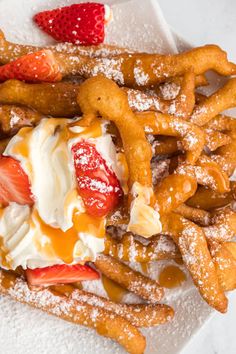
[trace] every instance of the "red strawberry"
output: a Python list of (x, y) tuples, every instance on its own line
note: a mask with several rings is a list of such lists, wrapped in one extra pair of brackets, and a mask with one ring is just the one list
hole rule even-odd
[(7, 206), (11, 202), (15, 202), (22, 205), (27, 205), (25, 204), (32, 205), (33, 203), (33, 199), (31, 194), (29, 181), (27, 176), (21, 167), (18, 161), (10, 157), (0, 156), (0, 204), (3, 206)]
[(34, 16), (34, 20), (40, 28), (50, 35), (56, 40), (60, 42), (69, 42), (84, 45), (97, 45), (103, 42), (105, 34), (104, 29), (106, 22), (106, 13), (104, 4), (92, 3), (81, 3), (55, 9), (38, 13)]
[(15, 79), (28, 81), (33, 82), (40, 82), (42, 81), (47, 82), (51, 82), (60, 81), (62, 77), (60, 71), (59, 65), (57, 63), (51, 50), (41, 50), (41, 51), (29, 54), (21, 57), (11, 62), (0, 67), (0, 81), (4, 81), (10, 79)]
[(109, 169), (105, 161), (97, 151), (94, 145), (93, 145), (85, 141), (78, 143), (72, 147), (72, 152), (74, 156), (74, 163), (79, 192), (84, 202), (86, 209), (89, 214), (97, 217), (101, 217), (106, 215), (115, 208), (122, 194), (122, 190), (119, 182), (114, 172)]
[(85, 280), (94, 280), (100, 277), (98, 272), (92, 268), (86, 265), (79, 265), (81, 264), (73, 265), (67, 265), (63, 264), (61, 265), (56, 265), (43, 268), (29, 269), (26, 270), (26, 277), (29, 284), (33, 286), (38, 285), (42, 285), (46, 286), (64, 283), (72, 283)]

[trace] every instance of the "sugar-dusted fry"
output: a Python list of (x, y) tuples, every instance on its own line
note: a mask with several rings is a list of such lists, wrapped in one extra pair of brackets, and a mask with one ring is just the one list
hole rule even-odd
[(232, 108), (236, 106), (236, 78), (231, 78), (225, 85), (213, 94), (205, 99), (202, 103), (199, 103), (194, 110), (191, 119), (192, 122), (200, 126), (202, 126), (206, 124), (213, 118), (223, 111), (227, 109)]
[(224, 291), (228, 291), (236, 289), (236, 242), (228, 242), (220, 244), (214, 242), (210, 244), (210, 249), (216, 268), (220, 283)]
[(199, 184), (206, 186), (218, 192), (218, 193), (222, 193), (229, 192), (230, 186), (229, 180), (227, 174), (223, 172), (219, 165), (206, 156), (202, 155), (194, 166), (188, 165), (181, 165), (176, 169), (176, 173), (184, 175), (188, 175), (196, 179)]
[(169, 321), (173, 318), (174, 313), (173, 309), (169, 306), (161, 304), (128, 304), (116, 303), (105, 298), (82, 290), (77, 289), (72, 292), (70, 296), (71, 298), (80, 302), (87, 303), (92, 306), (97, 306), (103, 308), (107, 311), (109, 311), (125, 318), (135, 326), (140, 327), (148, 327), (160, 325), (165, 323)]
[(186, 202), (189, 206), (206, 210), (210, 210), (215, 208), (219, 208), (227, 205), (231, 202), (233, 201), (234, 197), (232, 189), (228, 192), (224, 193), (219, 193), (208, 188), (203, 186), (199, 186), (195, 194), (189, 199)]
[(203, 149), (205, 141), (205, 137), (203, 132), (199, 128), (192, 124), (181, 119), (170, 115), (153, 112), (144, 112), (142, 113), (136, 113), (136, 116), (140, 124), (143, 126), (146, 133), (157, 135), (165, 135), (179, 137), (181, 138), (183, 147), (187, 152), (186, 158), (188, 162), (194, 164), (200, 155)]
[(117, 240), (111, 236), (107, 234), (105, 238), (105, 249), (103, 253), (111, 256), (122, 261), (133, 261), (141, 263), (146, 263), (152, 261), (167, 259), (175, 259), (180, 258), (180, 254), (177, 246), (173, 243), (172, 239), (167, 236), (159, 235), (161, 236), (155, 236), (146, 246), (139, 241), (131, 234), (125, 233), (120, 240)]
[(227, 133), (231, 139), (230, 143), (224, 146), (222, 146), (217, 149), (212, 157), (221, 167), (224, 172), (229, 176), (233, 175), (236, 168), (236, 130), (233, 130)]
[(220, 114), (211, 119), (206, 125), (206, 128), (215, 130), (220, 131), (229, 131), (236, 130), (236, 123), (235, 118), (230, 117), (225, 115)]
[(154, 86), (162, 82), (171, 77), (182, 75), (186, 72), (192, 69), (195, 75), (201, 74), (211, 69), (222, 75), (234, 75), (236, 71), (235, 65), (227, 60), (226, 53), (217, 46), (213, 45), (209, 45), (190, 50), (190, 51), (174, 55), (146, 54), (122, 54), (109, 58), (90, 58), (78, 55), (73, 56), (63, 53), (54, 53), (55, 57), (59, 64), (61, 69), (61, 74), (64, 76), (71, 74), (78, 74), (88, 78), (95, 75), (102, 74), (122, 85), (130, 87), (149, 87)]
[(80, 113), (80, 110), (76, 100), (78, 92), (78, 85), (66, 82), (62, 82), (54, 84), (47, 83), (37, 84), (29, 84), (15, 80), (9, 80), (4, 83), (0, 84), (0, 103), (12, 105), (18, 105), (27, 106), (47, 116), (62, 117), (73, 117)]
[(131, 268), (112, 257), (104, 255), (99, 255), (95, 261), (95, 265), (99, 270), (99, 271), (105, 275), (110, 279), (116, 282), (123, 287), (134, 293), (138, 295), (142, 298), (152, 303), (155, 303), (160, 301), (164, 294), (163, 288), (160, 287), (157, 282), (151, 279), (146, 277), (140, 273), (131, 269)]
[(113, 313), (112, 317), (110, 312), (102, 308), (83, 303), (77, 300), (69, 299), (53, 292), (47, 289), (39, 290), (30, 290), (26, 282), (20, 278), (16, 277), (14, 274), (1, 270), (0, 273), (0, 293), (3, 295), (7, 295), (16, 300), (42, 310), (70, 322), (95, 329), (99, 333), (116, 341), (126, 349), (130, 353), (134, 354), (138, 353), (143, 354), (146, 345), (145, 339), (138, 329), (124, 318)]
[(185, 204), (182, 204), (175, 209), (175, 212), (188, 219), (202, 226), (208, 226), (210, 222), (210, 220), (211, 214), (208, 212), (202, 209), (196, 208), (191, 207)]
[(197, 182), (195, 178), (191, 176), (187, 175), (171, 174), (163, 179), (156, 187), (155, 194), (156, 199), (160, 214), (165, 214), (175, 210), (178, 206), (182, 204), (192, 196), (193, 196), (197, 188)]
[(183, 148), (180, 140), (179, 142), (175, 137), (162, 136), (159, 136), (155, 141), (153, 148), (155, 152), (155, 155), (171, 155), (178, 152), (179, 151), (183, 150)]
[(205, 132), (206, 145), (207, 147), (210, 151), (214, 151), (218, 148), (225, 145), (230, 144), (232, 140), (229, 135), (221, 133), (221, 132), (209, 129), (206, 129)]
[(163, 231), (170, 235), (179, 247), (183, 260), (191, 275), (195, 284), (198, 288), (200, 293), (209, 305), (221, 312), (226, 312), (227, 308), (227, 300), (222, 289), (221, 288), (218, 279), (215, 267), (208, 249), (206, 240), (203, 232), (199, 226), (177, 214), (171, 213), (161, 218), (163, 227)]
[(7, 136), (11, 136), (17, 133), (20, 128), (26, 126), (30, 126), (34, 125), (39, 122), (42, 118), (41, 114), (29, 108), (11, 105), (0, 105), (0, 138), (6, 137)]
[(236, 233), (236, 212), (234, 212), (230, 207), (226, 207), (228, 208), (221, 209), (212, 214), (211, 221), (211, 225), (204, 228), (203, 229), (205, 235), (208, 241), (225, 242), (232, 240)]
[(181, 82), (181, 86), (179, 87), (178, 94), (171, 99), (170, 101), (158, 96), (153, 90), (149, 93), (142, 91), (133, 89), (125, 88), (124, 89), (127, 93), (130, 107), (136, 111), (158, 111), (169, 114), (174, 114), (175, 116), (187, 119), (189, 117), (193, 110), (195, 102), (195, 91), (194, 93), (195, 85), (195, 76), (191, 71), (184, 74), (183, 79)]
[[(46, 47), (54, 52), (61, 53), (65, 53), (73, 55), (81, 55), (91, 57), (102, 57), (113, 56), (124, 53), (131, 53), (132, 51), (126, 48), (119, 47), (114, 45), (102, 44), (98, 45), (86, 46), (74, 45), (70, 43), (61, 43), (54, 45)], [(24, 55), (42, 50), (43, 48), (38, 46), (22, 45), (7, 41), (3, 33), (0, 29), (0, 63), (5, 64), (18, 58)], [(199, 81), (204, 82), (203, 78), (200, 77)]]

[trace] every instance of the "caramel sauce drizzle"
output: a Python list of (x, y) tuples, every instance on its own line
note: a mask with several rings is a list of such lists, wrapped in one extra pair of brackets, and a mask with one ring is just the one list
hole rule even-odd
[(36, 228), (35, 222), (39, 225), (40, 233), (48, 237), (49, 242), (43, 245), (37, 241), (37, 233), (35, 238), (35, 242), (40, 252), (47, 254), (48, 257), (54, 253), (65, 263), (69, 264), (73, 262), (75, 246), (79, 239), (79, 233), (91, 233), (94, 237), (103, 238), (105, 234), (105, 218), (95, 218), (91, 216), (86, 213), (74, 213), (73, 220), (73, 227), (69, 229), (65, 232), (58, 228), (54, 228), (46, 224), (40, 217), (36, 209), (33, 212), (33, 217), (31, 220), (31, 226)]
[(124, 296), (124, 295), (128, 293), (127, 290), (126, 290), (120, 286), (115, 282), (111, 280), (104, 275), (102, 273), (102, 280), (103, 286), (107, 294), (109, 299), (112, 301), (119, 303), (121, 302)]
[(170, 266), (166, 266), (161, 272), (159, 276), (159, 282), (160, 286), (167, 288), (174, 288), (179, 286), (186, 280), (186, 276), (184, 272), (178, 267), (177, 266), (169, 265)]

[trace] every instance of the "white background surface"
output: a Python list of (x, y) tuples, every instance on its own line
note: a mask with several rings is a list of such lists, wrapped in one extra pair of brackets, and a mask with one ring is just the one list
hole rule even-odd
[[(236, 62), (236, 0), (158, 0), (167, 21), (173, 29), (189, 42), (195, 45), (200, 45), (208, 43), (213, 43), (218, 44), (229, 53), (230, 59)], [(236, 293), (231, 299), (230, 307), (227, 315), (216, 314), (205, 326), (200, 332), (180, 354), (236, 354)]]

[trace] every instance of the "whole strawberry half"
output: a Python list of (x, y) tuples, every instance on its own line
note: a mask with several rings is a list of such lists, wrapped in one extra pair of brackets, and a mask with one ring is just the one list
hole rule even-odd
[(106, 13), (105, 8), (110, 9), (102, 4), (94, 3), (82, 3), (80, 4), (76, 4), (47, 11), (40, 12), (34, 16), (34, 20), (40, 28), (50, 35), (56, 40), (60, 42), (69, 42), (84, 45), (96, 45), (102, 43), (104, 40), (105, 33), (104, 29), (106, 22)]

